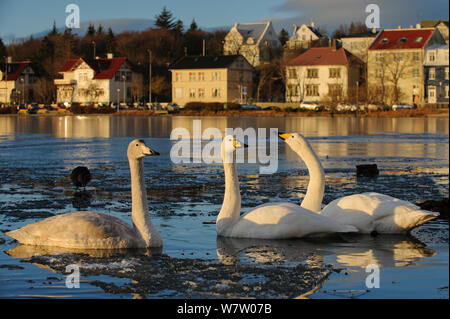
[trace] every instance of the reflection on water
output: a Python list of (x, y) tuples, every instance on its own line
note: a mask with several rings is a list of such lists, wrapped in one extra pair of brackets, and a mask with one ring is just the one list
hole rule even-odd
[(325, 257), (331, 255), (336, 256), (335, 267), (353, 267), (365, 269), (369, 265), (374, 264), (383, 269), (406, 266), (422, 258), (434, 256), (436, 252), (415, 238), (410, 236), (394, 235), (387, 235), (376, 238), (364, 235), (353, 236), (336, 238), (334, 240), (326, 239), (319, 241), (293, 240), (268, 240), (248, 239), (217, 237), (217, 253), (219, 260), (226, 264), (234, 264), (243, 261), (261, 263), (275, 263), (300, 262), (312, 265), (323, 263)]
[(393, 118), (337, 117), (333, 118), (327, 117), (228, 117), (181, 117), (103, 116), (0, 116), (0, 135), (19, 134), (49, 134), (55, 137), (64, 138), (91, 138), (100, 137), (105, 138), (121, 136), (160, 137), (169, 137), (171, 132), (175, 128), (187, 128), (192, 135), (193, 129), (193, 120), (201, 119), (202, 129), (213, 127), (223, 132), (228, 128), (277, 128), (282, 131), (293, 132), (300, 132), (306, 136), (335, 136), (358, 135), (369, 135), (381, 132), (402, 133), (448, 134), (449, 128), (448, 118)]

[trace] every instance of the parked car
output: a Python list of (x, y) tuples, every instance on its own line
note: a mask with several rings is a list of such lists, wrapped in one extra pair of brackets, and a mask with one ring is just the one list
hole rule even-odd
[(166, 107), (167, 111), (171, 112), (176, 111), (177, 111), (181, 108), (177, 105), (179, 104), (173, 103), (168, 103)]
[(239, 107), (243, 110), (261, 110), (262, 108), (260, 106), (248, 104), (244, 104)]
[(36, 104), (32, 104), (28, 109), (28, 111), (27, 109), (28, 114), (36, 114), (39, 109), (39, 106)]
[(336, 110), (339, 111), (348, 111), (355, 112), (359, 109), (358, 108), (356, 105), (348, 104), (343, 104), (340, 103), (336, 106)]
[(303, 102), (301, 103), (300, 104), (300, 108), (308, 110), (319, 111), (320, 109), (320, 105), (318, 103), (312, 102)]
[(392, 106), (392, 110), (396, 110), (403, 109), (414, 109), (415, 107), (415, 106), (404, 104), (396, 104)]

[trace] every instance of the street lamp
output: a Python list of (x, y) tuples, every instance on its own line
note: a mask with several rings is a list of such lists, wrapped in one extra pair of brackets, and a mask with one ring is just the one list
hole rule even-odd
[(147, 51), (149, 54), (149, 103), (151, 106), (151, 98), (152, 92), (151, 81), (152, 71), (152, 67), (151, 62), (152, 54), (151, 50), (147, 49)]
[(25, 86), (24, 88), (25, 82), (24, 77), (22, 77), (21, 76), (20, 81), (22, 84), (22, 104), (25, 105)]
[(120, 99), (119, 101), (120, 93), (120, 88), (117, 88), (117, 111), (118, 113), (120, 109), (119, 104), (120, 106)]
[(126, 84), (125, 79), (126, 81), (126, 76), (124, 75), (122, 75), (123, 85), (123, 94), (124, 104), (126, 104)]
[(93, 57), (95, 60), (96, 56), (96, 45), (95, 41), (92, 41), (93, 46), (93, 50), (94, 54), (93, 53), (94, 57)]
[(4, 56), (5, 62), (5, 105), (9, 104), (8, 103), (8, 57), (6, 56)]

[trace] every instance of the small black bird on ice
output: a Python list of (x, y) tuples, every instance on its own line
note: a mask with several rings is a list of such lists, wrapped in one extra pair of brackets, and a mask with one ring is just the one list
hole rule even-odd
[(86, 187), (86, 186), (89, 182), (91, 180), (91, 176), (90, 172), (88, 168), (83, 166), (78, 166), (72, 171), (70, 176), (73, 183), (76, 187), (76, 188), (81, 187)]

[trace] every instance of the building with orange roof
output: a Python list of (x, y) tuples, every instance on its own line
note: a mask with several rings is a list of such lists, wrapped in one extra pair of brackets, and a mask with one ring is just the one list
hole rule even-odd
[(136, 102), (144, 93), (143, 82), (142, 75), (134, 70), (125, 57), (113, 57), (111, 53), (106, 58), (86, 59), (81, 58), (75, 59), (69, 59), (59, 71), (63, 78), (53, 80), (57, 89), (57, 103), (103, 104), (109, 104), (113, 102), (126, 103)]
[(367, 74), (368, 90), (367, 94), (369, 99), (373, 102), (386, 104), (390, 106), (394, 104), (406, 104), (419, 106), (425, 104), (424, 77), (424, 69), (423, 65), (425, 56), (424, 52), (429, 47), (435, 44), (444, 44), (445, 41), (437, 28), (423, 28), (418, 24), (416, 28), (402, 29), (391, 29), (380, 32), (368, 50)]
[(312, 48), (301, 54), (288, 62), (286, 68), (286, 102), (318, 102), (328, 98), (333, 101), (340, 102), (348, 99), (349, 89), (358, 86), (362, 81), (361, 76), (364, 63), (358, 58), (343, 48), (336, 49), (333, 45), (333, 47), (320, 47)]

